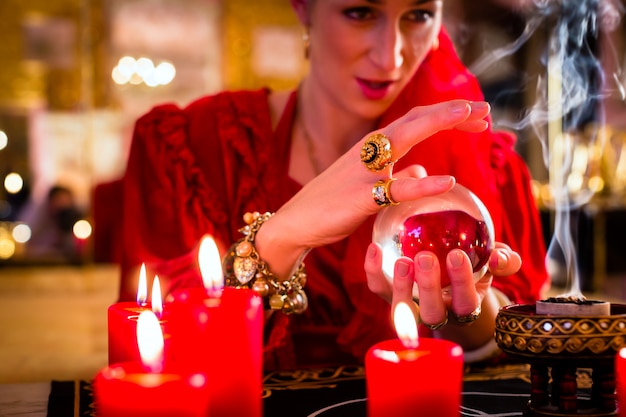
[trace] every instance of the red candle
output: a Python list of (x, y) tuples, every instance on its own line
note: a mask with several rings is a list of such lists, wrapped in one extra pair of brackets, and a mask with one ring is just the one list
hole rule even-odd
[(262, 347), (263, 313), (262, 301), (253, 291), (245, 289), (223, 288), (223, 278), (219, 254), (213, 241), (209, 238), (205, 238), (200, 246), (199, 263), (206, 289), (192, 289), (179, 291), (172, 294), (172, 301), (167, 304), (167, 317), (171, 341), (168, 356), (174, 366), (188, 372), (201, 372), (207, 375), (210, 385), (209, 413), (212, 417), (235, 416), (260, 417), (262, 413)]
[(140, 359), (136, 338), (136, 330), (137, 320), (141, 312), (153, 309), (160, 317), (162, 310), (161, 296), (158, 277), (155, 277), (152, 289), (152, 303), (148, 303), (147, 298), (147, 282), (145, 265), (142, 264), (140, 271), (136, 302), (118, 302), (108, 307), (108, 364), (136, 361)]
[(620, 417), (626, 417), (626, 348), (621, 348), (616, 356), (615, 362), (616, 384), (618, 412)]
[[(460, 413), (460, 406), (463, 366), (463, 352), (460, 346), (450, 341), (428, 338), (417, 338), (417, 327), (414, 316), (407, 304), (399, 303), (394, 312), (394, 319), (400, 339), (385, 341), (375, 345), (367, 352), (365, 363), (367, 395), (367, 408), (369, 417), (402, 417), (417, 416), (458, 417)], [(399, 328), (399, 323), (409, 318), (408, 331)]]
[(169, 417), (173, 416), (190, 417), (208, 417), (208, 381), (206, 376), (201, 373), (185, 374), (163, 371), (163, 338), (157, 317), (153, 312), (146, 310), (140, 314), (137, 325), (137, 342), (141, 357), (141, 362), (132, 362), (110, 365), (99, 372), (94, 379), (94, 394), (97, 417)]

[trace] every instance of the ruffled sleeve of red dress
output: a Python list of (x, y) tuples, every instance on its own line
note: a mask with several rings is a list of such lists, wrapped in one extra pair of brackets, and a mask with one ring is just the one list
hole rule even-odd
[[(275, 211), (278, 207), (273, 200), (281, 184), (276, 177), (275, 147), (267, 98), (268, 90), (255, 91), (228, 92), (202, 98), (184, 108), (173, 105), (162, 105), (153, 109), (136, 122), (127, 168), (123, 179), (122, 260), (120, 299), (133, 299), (140, 264), (145, 263), (147, 269), (161, 278), (165, 295), (179, 288), (198, 287), (202, 285), (197, 259), (197, 250), (203, 235), (212, 235), (222, 254), (232, 242), (240, 238), (238, 230), (243, 224), (242, 214), (247, 211)], [(285, 361), (293, 360), (285, 315), (274, 315), (266, 330), (265, 363), (267, 367), (285, 367)]]
[(269, 148), (266, 143), (273, 138), (265, 90), (255, 92), (227, 93), (202, 98), (183, 109), (171, 104), (155, 107), (136, 122), (126, 171), (123, 179), (122, 260), (122, 285), (120, 291), (120, 299), (134, 299), (132, 283), (138, 278), (135, 272), (142, 262), (162, 279), (165, 294), (179, 287), (194, 287), (202, 285), (197, 264), (197, 249), (203, 235), (212, 235), (222, 253), (237, 237), (237, 230), (241, 225), (240, 211), (255, 206), (262, 210), (267, 204), (262, 193), (256, 195), (253, 191), (264, 161), (269, 158), (268, 152), (254, 152), (259, 148)]
[(168, 294), (174, 287), (194, 287), (200, 285), (200, 277), (196, 272), (192, 251), (198, 242), (198, 230), (212, 235), (219, 216), (213, 216), (216, 222), (209, 222), (207, 217), (202, 214), (203, 209), (219, 213), (214, 207), (205, 207), (206, 201), (203, 195), (208, 192), (187, 143), (188, 119), (184, 111), (175, 105), (163, 105), (153, 109), (136, 122), (126, 171), (123, 179), (122, 250), (121, 260), (122, 272), (120, 294), (122, 300), (133, 299), (134, 282), (137, 278), (136, 271), (140, 264), (144, 263), (150, 272), (159, 274)]

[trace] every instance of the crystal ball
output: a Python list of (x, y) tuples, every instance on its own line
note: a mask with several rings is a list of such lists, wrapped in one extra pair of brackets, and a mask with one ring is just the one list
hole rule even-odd
[[(392, 281), (395, 261), (403, 256), (413, 258), (418, 252), (426, 250), (433, 252), (438, 258), (441, 268), (441, 282), (442, 288), (448, 287), (450, 283), (445, 265), (448, 252), (455, 248), (463, 249), (473, 265), (474, 279), (478, 280), (487, 272), (489, 255), (494, 247), (494, 226), (488, 210), (478, 197), (465, 187), (457, 183), (450, 191), (438, 195), (425, 197), (382, 209), (376, 217), (373, 229), (373, 241), (379, 244), (383, 251), (383, 271), (388, 281)], [(414, 296), (419, 296), (415, 285)]]

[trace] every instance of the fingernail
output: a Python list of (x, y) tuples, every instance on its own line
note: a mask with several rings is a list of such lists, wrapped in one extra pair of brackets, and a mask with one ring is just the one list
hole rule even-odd
[(368, 248), (367, 252), (366, 254), (368, 258), (374, 259), (376, 256), (376, 251), (372, 244)]
[(432, 269), (434, 261), (433, 260), (431, 255), (426, 254), (422, 254), (417, 256), (417, 262), (419, 266), (422, 271), (429, 271)]
[(400, 277), (405, 277), (408, 275), (409, 271), (409, 266), (407, 262), (401, 259), (396, 262), (395, 268), (396, 270), (396, 274)]
[(452, 251), (454, 252), (450, 252), (449, 256), (450, 262), (453, 267), (458, 267), (462, 266), (464, 262), (464, 258), (463, 254), (458, 251)]
[(471, 102), (470, 105), (474, 110), (482, 110), (489, 109), (490, 107), (489, 103), (483, 101), (479, 101), (477, 102)]
[(447, 185), (451, 183), (454, 179), (454, 177), (447, 175), (436, 176), (436, 182), (439, 184), (443, 185)]
[(467, 113), (468, 109), (468, 105), (467, 102), (462, 102), (460, 103), (454, 103), (451, 107), (450, 109), (451, 113), (456, 114), (463, 114)]
[(498, 252), (497, 255), (497, 269), (499, 270), (504, 269), (508, 261), (508, 257), (503, 253), (502, 252)]

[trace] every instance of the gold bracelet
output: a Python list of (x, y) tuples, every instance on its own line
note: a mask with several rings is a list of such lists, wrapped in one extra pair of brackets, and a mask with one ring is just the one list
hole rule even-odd
[(302, 261), (293, 275), (285, 281), (281, 281), (277, 276), (270, 272), (267, 263), (259, 256), (254, 244), (255, 237), (260, 227), (274, 214), (267, 212), (263, 214), (258, 212), (248, 213), (244, 215), (245, 226), (238, 230), (245, 236), (230, 247), (222, 262), (226, 285), (238, 288), (250, 288), (263, 299), (265, 306), (273, 310), (279, 310), (287, 314), (300, 314), (308, 308), (308, 301), (304, 288), (307, 277), (304, 263)]

